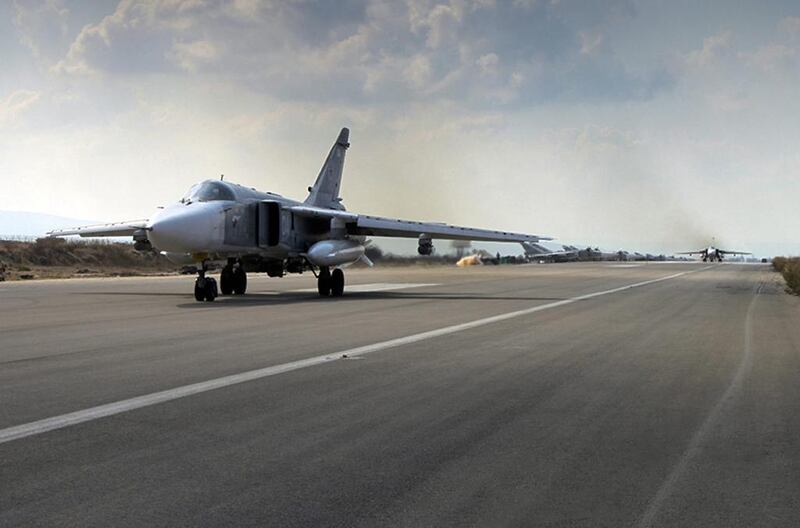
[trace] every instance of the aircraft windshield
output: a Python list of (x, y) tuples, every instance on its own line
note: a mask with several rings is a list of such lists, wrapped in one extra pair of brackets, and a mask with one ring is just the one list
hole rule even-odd
[(181, 203), (203, 202), (227, 200), (234, 201), (235, 197), (233, 192), (225, 183), (217, 181), (207, 181), (200, 184), (194, 185), (181, 200)]

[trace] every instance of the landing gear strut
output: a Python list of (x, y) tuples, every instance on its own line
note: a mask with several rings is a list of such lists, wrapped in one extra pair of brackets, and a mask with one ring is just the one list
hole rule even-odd
[(247, 284), (247, 278), (245, 270), (243, 269), (239, 260), (231, 258), (225, 267), (221, 270), (220, 281), (220, 290), (223, 295), (232, 295), (230, 294), (242, 295), (246, 292)]
[(342, 270), (338, 268), (334, 269), (332, 273), (328, 267), (320, 267), (320, 269), (317, 277), (318, 283), (318, 291), (320, 296), (325, 297), (331, 296), (335, 297), (339, 297), (343, 295), (345, 282), (344, 279), (344, 274)]
[(198, 277), (195, 282), (194, 293), (195, 299), (198, 301), (203, 301), (212, 302), (218, 296), (217, 287), (217, 283), (215, 279), (211, 277), (206, 277), (207, 267), (207, 263), (204, 261), (198, 271)]

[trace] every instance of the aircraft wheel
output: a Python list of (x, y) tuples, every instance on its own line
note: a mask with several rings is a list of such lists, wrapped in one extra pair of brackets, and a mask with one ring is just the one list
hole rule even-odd
[(232, 286), (233, 292), (237, 295), (241, 295), (245, 294), (247, 286), (247, 278), (245, 270), (240, 267), (233, 269), (233, 275)]
[(328, 297), (331, 293), (331, 274), (329, 268), (325, 267), (321, 267), (319, 271), (318, 280), (318, 291), (320, 296), (324, 297)]
[(218, 295), (217, 283), (215, 279), (211, 278), (206, 278), (204, 286), (204, 293), (205, 301), (209, 302), (213, 302)]
[(205, 279), (197, 278), (194, 287), (194, 294), (196, 301), (201, 302), (205, 300)]
[(236, 279), (235, 271), (232, 266), (227, 265), (222, 268), (220, 278), (220, 290), (222, 295), (231, 295), (235, 290), (235, 277)]
[(218, 296), (217, 281), (212, 278), (200, 277), (195, 281), (194, 294), (196, 301), (204, 301), (211, 302)]
[(344, 274), (342, 270), (337, 268), (338, 269), (334, 269), (331, 275), (331, 294), (335, 297), (339, 297), (343, 295), (344, 288), (345, 284), (344, 278)]

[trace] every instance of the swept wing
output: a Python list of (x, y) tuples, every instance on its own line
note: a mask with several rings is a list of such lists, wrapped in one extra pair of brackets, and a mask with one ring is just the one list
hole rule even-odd
[(484, 241), (513, 242), (537, 242), (541, 240), (552, 240), (552, 238), (543, 236), (500, 231), (489, 230), (438, 223), (413, 221), (374, 216), (302, 205), (289, 208), (293, 213), (303, 216), (322, 218), (337, 218), (345, 223), (348, 234), (356, 235), (392, 237), (415, 238), (424, 235), (438, 239)]
[(130, 236), (147, 230), (147, 220), (133, 220), (135, 221), (119, 222), (93, 225), (77, 227), (51, 231), (46, 234), (50, 237), (58, 237), (63, 236), (78, 235), (82, 237), (107, 237)]

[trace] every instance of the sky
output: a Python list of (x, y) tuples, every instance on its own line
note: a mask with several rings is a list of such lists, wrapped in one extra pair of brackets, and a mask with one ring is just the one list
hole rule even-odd
[(156, 207), (176, 201), (195, 182), (224, 175), (229, 180), (303, 200), (341, 126), (352, 129), (342, 193), (349, 211), (549, 235), (565, 242), (580, 241), (612, 250), (623, 248), (657, 253), (696, 249), (716, 239), (717, 245), (762, 254), (800, 254), (800, 82), (800, 3), (793, 1), (711, 1), (429, 0), (383, 1), (134, 0), (80, 2), (4, 0), (0, 6), (0, 208), (108, 221), (148, 217)]

